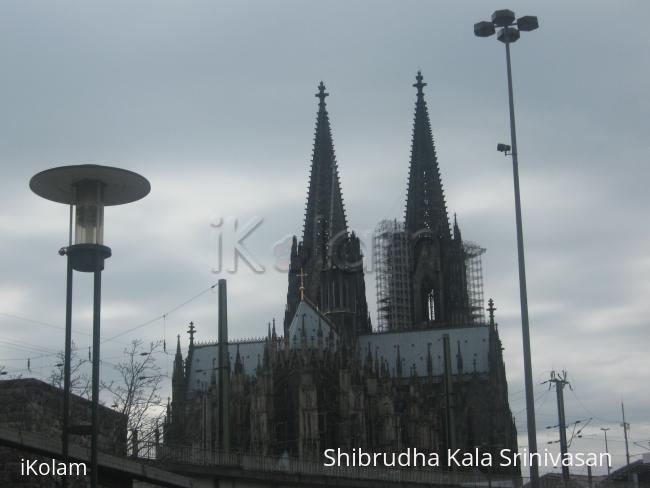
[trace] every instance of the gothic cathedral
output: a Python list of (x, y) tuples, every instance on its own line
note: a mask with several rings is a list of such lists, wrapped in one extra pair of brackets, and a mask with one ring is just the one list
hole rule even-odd
[[(165, 444), (277, 456), (290, 456), (322, 463), (324, 449), (363, 449), (369, 452), (400, 452), (410, 447), (426, 452), (446, 452), (447, 448), (473, 452), (478, 447), (496, 457), (500, 449), (517, 449), (516, 432), (508, 402), (506, 374), (492, 301), (488, 320), (473, 321), (470, 311), (464, 246), (457, 220), (450, 225), (424, 92), (425, 83), (419, 72), (414, 85), (417, 91), (403, 233), (405, 242), (406, 320), (373, 331), (368, 310), (361, 243), (355, 233), (348, 228), (323, 83), (319, 87), (315, 137), (302, 239), (292, 238), (285, 316), (280, 331), (274, 321), (267, 327), (266, 336), (258, 340), (194, 343), (192, 325), (187, 356), (183, 359), (179, 338), (173, 372), (173, 392), (165, 424)], [(217, 375), (215, 366), (220, 350), (225, 352), (223, 375)]]

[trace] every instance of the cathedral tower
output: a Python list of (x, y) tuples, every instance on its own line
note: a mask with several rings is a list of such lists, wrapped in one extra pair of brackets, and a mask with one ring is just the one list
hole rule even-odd
[(289, 325), (302, 298), (308, 299), (334, 324), (340, 337), (352, 344), (358, 335), (370, 331), (363, 270), (363, 259), (359, 238), (348, 230), (331, 131), (325, 100), (328, 94), (322, 81), (316, 96), (319, 100), (313, 153), (302, 242), (298, 243), (295, 235), (292, 243), (288, 293), (284, 324), (286, 338)]
[(444, 325), (461, 325), (469, 323), (469, 314), (463, 245), (459, 227), (455, 221), (452, 235), (444, 196), (427, 107), (422, 89), (426, 86), (419, 71), (414, 86), (417, 90), (417, 94), (410, 163), (405, 221), (405, 230), (410, 242), (409, 249), (411, 284), (412, 324), (417, 328)]

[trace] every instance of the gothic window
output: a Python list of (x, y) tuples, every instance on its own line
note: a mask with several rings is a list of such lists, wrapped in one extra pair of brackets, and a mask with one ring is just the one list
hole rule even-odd
[(430, 322), (435, 321), (436, 317), (435, 300), (435, 293), (433, 289), (428, 292), (427, 297), (427, 305), (428, 319)]

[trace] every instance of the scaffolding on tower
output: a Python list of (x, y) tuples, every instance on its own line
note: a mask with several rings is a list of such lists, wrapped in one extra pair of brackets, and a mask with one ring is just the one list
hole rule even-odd
[(373, 246), (375, 263), (376, 279), (377, 307), (378, 318), (377, 322), (379, 331), (406, 329), (411, 326), (410, 293), (410, 282), (408, 258), (408, 242), (403, 223), (396, 220), (383, 220), (376, 226), (373, 238)]
[(481, 324), (485, 323), (484, 306), (483, 278), (482, 256), (487, 250), (475, 242), (469, 241), (463, 241), (465, 257), (467, 286), (471, 321), (476, 324)]

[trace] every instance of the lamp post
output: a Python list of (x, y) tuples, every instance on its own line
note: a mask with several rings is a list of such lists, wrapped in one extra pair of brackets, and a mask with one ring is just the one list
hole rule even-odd
[[(131, 171), (112, 167), (96, 165), (74, 165), (53, 168), (37, 173), (30, 181), (30, 189), (39, 196), (52, 201), (69, 205), (70, 213), (69, 244), (58, 252), (67, 256), (65, 349), (64, 356), (64, 398), (62, 432), (62, 453), (65, 462), (68, 456), (68, 439), (71, 432), (70, 421), (70, 380), (72, 289), (73, 270), (94, 273), (93, 316), (92, 393), (91, 422), (91, 487), (96, 488), (98, 481), (97, 456), (99, 388), (101, 287), (101, 272), (104, 267), (104, 261), (111, 256), (111, 249), (103, 244), (104, 224), (104, 207), (129, 203), (145, 197), (150, 192), (150, 184), (145, 178)], [(74, 245), (72, 241), (72, 231), (74, 219)]]
[[(524, 362), (528, 441), (528, 448), (530, 452), (537, 452), (536, 428), (535, 417), (530, 342), (523, 238), (520, 195), (518, 160), (512, 81), (510, 50), (510, 44), (515, 42), (519, 39), (521, 31), (531, 31), (538, 28), (538, 19), (534, 16), (525, 16), (515, 20), (515, 13), (509, 10), (498, 10), (493, 13), (491, 21), (478, 22), (474, 26), (474, 34), (479, 37), (488, 37), (494, 34), (498, 27), (497, 39), (505, 44), (506, 56), (511, 136), (511, 149), (504, 145), (497, 149), (505, 152), (511, 150), (513, 170), (516, 222), (519, 272), (520, 298)], [(532, 488), (538, 488), (539, 471), (537, 462), (534, 458), (530, 465), (530, 475)]]

